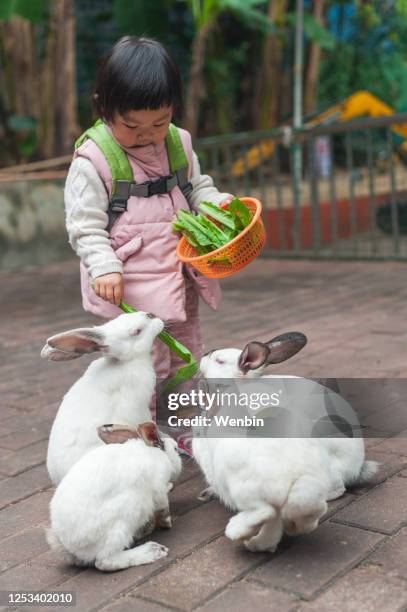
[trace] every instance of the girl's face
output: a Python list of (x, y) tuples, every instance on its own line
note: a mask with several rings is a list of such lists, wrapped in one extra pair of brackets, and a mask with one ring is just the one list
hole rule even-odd
[(166, 138), (173, 112), (172, 107), (162, 107), (156, 110), (144, 109), (146, 110), (129, 111), (122, 115), (116, 112), (113, 120), (109, 124), (113, 135), (117, 142), (124, 147), (130, 148), (137, 146), (143, 146), (151, 144), (157, 144)]

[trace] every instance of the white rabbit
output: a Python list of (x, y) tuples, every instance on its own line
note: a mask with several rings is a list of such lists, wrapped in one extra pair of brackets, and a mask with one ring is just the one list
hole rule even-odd
[[(239, 378), (243, 377), (284, 378), (298, 378), (293, 376), (281, 375), (264, 375), (263, 371), (268, 365), (282, 362), (297, 353), (306, 343), (306, 337), (301, 332), (289, 332), (274, 338), (267, 343), (251, 342), (242, 350), (233, 348), (216, 350), (208, 353), (201, 359), (200, 366), (201, 374), (206, 378)], [(363, 438), (359, 437), (351, 438), (320, 438), (320, 443), (326, 447), (330, 455), (332, 476), (336, 484), (332, 486), (332, 490), (328, 499), (333, 499), (340, 496), (344, 491), (346, 486), (360, 484), (368, 481), (377, 471), (377, 463), (373, 461), (365, 461), (364, 446)], [(320, 379), (323, 383), (330, 384), (329, 379)]]
[(132, 566), (150, 563), (168, 554), (168, 548), (154, 542), (148, 542), (130, 549), (133, 541), (151, 533), (156, 526), (171, 528), (168, 500), (168, 492), (181, 471), (181, 461), (176, 450), (176, 442), (169, 437), (161, 439), (154, 423), (142, 423), (138, 428), (130, 428), (125, 425), (106, 425), (98, 428), (99, 435), (106, 444), (87, 453), (75, 463), (58, 486), (50, 503), (51, 529), (46, 533), (49, 546), (60, 553), (68, 563), (76, 565), (94, 565), (101, 571), (114, 571)]
[(224, 534), (232, 540), (243, 540), (246, 547), (252, 551), (268, 550), (272, 552), (276, 549), (284, 530), (288, 533), (308, 533), (317, 527), (320, 518), (325, 514), (327, 507), (326, 501), (330, 484), (330, 476), (324, 451), (317, 440), (294, 439), (202, 438), (193, 438), (193, 455), (203, 471), (213, 493), (226, 505), (238, 513), (229, 520)]
[(57, 485), (75, 462), (89, 450), (103, 444), (97, 434), (97, 427), (105, 423), (121, 423), (134, 426), (151, 419), (149, 406), (153, 393), (156, 379), (152, 361), (151, 352), (154, 339), (163, 330), (164, 324), (159, 318), (144, 311), (122, 315), (100, 326), (76, 329), (55, 335), (48, 339), (41, 353), (42, 357), (57, 361), (74, 359), (86, 353), (102, 352), (104, 356), (92, 362), (80, 379), (76, 381), (65, 395), (57, 413), (50, 434), (47, 458), (47, 468), (53, 484)]
[[(326, 501), (341, 496), (347, 484), (367, 479), (376, 471), (376, 462), (364, 462), (364, 441), (360, 438), (271, 438), (267, 439), (241, 438), (193, 437), (193, 453), (205, 476), (209, 486), (203, 496), (214, 494), (238, 514), (231, 518), (225, 532), (227, 537), (244, 541), (249, 550), (275, 550), (284, 530), (289, 533), (307, 533), (315, 529), (327, 508)], [(297, 353), (306, 343), (306, 337), (298, 332), (291, 332), (277, 337), (267, 343), (251, 342), (243, 350), (235, 349), (215, 350), (205, 355), (200, 362), (201, 373), (206, 379), (253, 377), (260, 377), (266, 365), (281, 362)]]

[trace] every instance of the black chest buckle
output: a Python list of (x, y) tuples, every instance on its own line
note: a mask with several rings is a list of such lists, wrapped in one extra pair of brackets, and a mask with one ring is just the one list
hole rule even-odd
[(172, 177), (172, 175), (163, 176), (156, 180), (147, 182), (148, 188), (148, 192), (149, 196), (168, 193), (168, 182)]

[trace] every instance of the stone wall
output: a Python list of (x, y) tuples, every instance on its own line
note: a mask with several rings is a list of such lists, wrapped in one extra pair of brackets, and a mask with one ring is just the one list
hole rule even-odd
[(29, 265), (36, 265), (54, 261), (60, 261), (67, 258), (76, 257), (69, 244), (65, 224), (65, 218), (63, 196), (63, 180), (43, 181), (20, 181), (13, 182), (0, 182), (0, 268), (11, 268)]

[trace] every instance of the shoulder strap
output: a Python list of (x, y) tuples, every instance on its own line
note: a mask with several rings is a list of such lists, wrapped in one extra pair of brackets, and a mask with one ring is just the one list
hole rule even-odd
[(106, 128), (102, 120), (98, 119), (92, 126), (81, 135), (75, 143), (75, 150), (89, 137), (98, 147), (106, 158), (111, 172), (113, 184), (113, 194), (115, 191), (117, 180), (122, 180), (133, 181), (133, 174), (131, 166), (125, 153), (121, 147), (116, 142)]
[(192, 191), (192, 186), (188, 179), (188, 173), (189, 165), (180, 135), (177, 127), (171, 123), (165, 140), (166, 144), (169, 163), (170, 172), (176, 175), (178, 184), (183, 194), (187, 201)]
[(188, 161), (184, 149), (182, 141), (177, 128), (174, 124), (171, 123), (165, 140), (166, 144), (169, 161), (170, 171), (173, 173), (177, 172), (180, 168), (184, 167), (188, 167)]
[(108, 210), (109, 223), (106, 229), (109, 232), (113, 224), (119, 214), (127, 209), (128, 189), (128, 184), (133, 182), (133, 172), (127, 156), (108, 131), (102, 120), (98, 119), (94, 124), (81, 135), (75, 143), (75, 150), (89, 138), (95, 143), (103, 154), (109, 166), (112, 178), (112, 190)]

